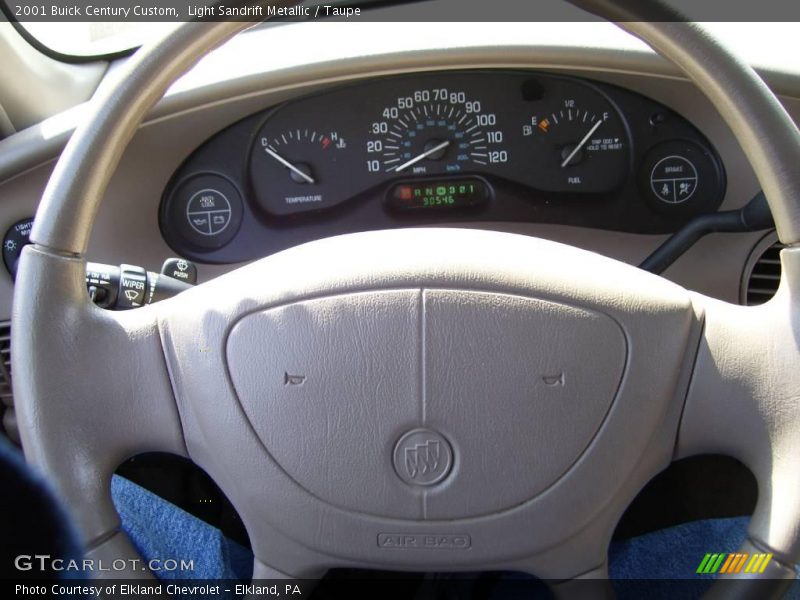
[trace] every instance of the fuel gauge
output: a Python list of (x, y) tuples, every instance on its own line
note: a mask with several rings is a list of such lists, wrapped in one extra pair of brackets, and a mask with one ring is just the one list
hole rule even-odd
[(629, 147), (627, 131), (620, 117), (611, 105), (598, 95), (588, 104), (579, 103), (575, 98), (563, 99), (553, 104), (545, 105), (528, 117), (522, 128), (523, 139), (527, 140), (531, 165), (535, 172), (536, 186), (544, 191), (565, 192), (598, 193), (610, 191), (619, 186), (627, 176), (629, 167)]

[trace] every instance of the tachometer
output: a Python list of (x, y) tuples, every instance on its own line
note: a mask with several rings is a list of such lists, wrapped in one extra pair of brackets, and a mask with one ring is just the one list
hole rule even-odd
[(368, 172), (407, 175), (456, 174), (480, 169), (492, 164), (509, 162), (509, 152), (503, 145), (503, 132), (499, 127), (496, 112), (485, 112), (480, 101), (469, 99), (465, 92), (446, 88), (417, 89), (394, 99), (392, 104), (383, 108), (380, 119), (371, 123), (369, 130), (370, 136), (366, 143), (368, 157), (367, 168)]

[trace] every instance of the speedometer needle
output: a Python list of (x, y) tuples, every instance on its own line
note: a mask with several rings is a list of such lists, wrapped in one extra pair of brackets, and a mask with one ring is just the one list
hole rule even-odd
[(281, 164), (299, 176), (310, 184), (314, 184), (315, 180), (307, 174), (272, 150), (268, 147), (264, 147), (265, 152)]
[(450, 141), (446, 140), (435, 146), (425, 151), (417, 156), (398, 166), (393, 169), (396, 172), (403, 170), (432, 155), (446, 148), (450, 145)]
[(598, 120), (585, 136), (581, 140), (564, 160), (561, 164), (561, 168), (566, 167), (573, 158), (582, 148), (599, 127), (601, 126), (604, 121), (602, 120)]

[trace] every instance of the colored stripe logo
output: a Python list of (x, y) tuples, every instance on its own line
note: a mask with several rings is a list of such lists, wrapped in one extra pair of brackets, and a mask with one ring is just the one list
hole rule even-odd
[(747, 574), (763, 573), (773, 556), (773, 553), (706, 553), (696, 571), (697, 574), (738, 574), (742, 573)]

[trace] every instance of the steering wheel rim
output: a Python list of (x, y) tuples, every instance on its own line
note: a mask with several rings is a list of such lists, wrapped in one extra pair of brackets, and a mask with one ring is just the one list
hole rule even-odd
[[(198, 418), (176, 390), (185, 384), (179, 355), (189, 347), (176, 341), (185, 324), (176, 313), (186, 306), (175, 302), (163, 309), (152, 307), (122, 314), (109, 314), (89, 304), (84, 285), (85, 253), (94, 217), (106, 186), (138, 124), (171, 84), (203, 55), (248, 25), (243, 23), (187, 23), (161, 43), (134, 55), (122, 81), (95, 104), (94, 114), (73, 136), (57, 165), (36, 215), (32, 246), (25, 249), (18, 274), (13, 316), (15, 330), (30, 333), (15, 336), (13, 354), (18, 417), (27, 457), (52, 477), (89, 543), (89, 555), (136, 557), (109, 499), (108, 480), (115, 467), (130, 454), (155, 448), (213, 463), (200, 446), (187, 447)], [(799, 255), (793, 246), (800, 241), (800, 176), (800, 134), (775, 97), (750, 68), (736, 60), (695, 25), (679, 21), (645, 22), (630, 10), (622, 12), (612, 0), (574, 2), (612, 19), (679, 66), (703, 90), (730, 126), (749, 159), (768, 198), (781, 241), (789, 247), (783, 253), (783, 280), (777, 298), (758, 310), (735, 307), (695, 295), (678, 298), (674, 289), (601, 260), (597, 269), (656, 288), (674, 301), (661, 312), (696, 319), (685, 323), (682, 344), (696, 348), (687, 354), (695, 372), (684, 383), (682, 401), (669, 405), (677, 439), (675, 456), (718, 450), (738, 457), (752, 469), (759, 481), (759, 501), (744, 552), (768, 551), (776, 556), (763, 576), (789, 582), (800, 553), (800, 497), (791, 489), (793, 457), (800, 451), (800, 410), (791, 404), (800, 394), (800, 379), (792, 374), (778, 383), (768, 378), (796, 367)], [(70, 384), (76, 355), (110, 368), (114, 359), (126, 357), (126, 369), (107, 385), (104, 396), (135, 399), (132, 403), (113, 402), (115, 423), (135, 423), (135, 427), (104, 427), (108, 415), (90, 418), (97, 406), (91, 388)], [(540, 251), (565, 257), (563, 267), (596, 259), (546, 243), (508, 242), (492, 237), (488, 242), (518, 252)], [(548, 561), (530, 562), (502, 557), (488, 566), (537, 566), (538, 572), (571, 577), (603, 575), (603, 566), (588, 559), (571, 573), (557, 567), (547, 572)], [(435, 280), (436, 266), (428, 265), (411, 278), (390, 269), (380, 272), (388, 288)], [(492, 283), (492, 291), (552, 299), (549, 290), (516, 280)], [(335, 281), (298, 282), (313, 298), (323, 290), (347, 293), (364, 288), (363, 274), (350, 274), (362, 287), (338, 287)], [(358, 244), (382, 244), (387, 235), (401, 245), (408, 241), (402, 234), (362, 235)], [(305, 257), (302, 250), (262, 267), (286, 275), (289, 261)], [(237, 307), (239, 317), (257, 311), (274, 292), (260, 289), (260, 301)], [(557, 288), (563, 282), (550, 272), (526, 271), (523, 264), (512, 263), (526, 277), (540, 276)], [(268, 567), (257, 554), (256, 577), (275, 576), (288, 570)], [(337, 257), (356, 251), (347, 241), (324, 247)], [(455, 233), (451, 243), (465, 249), (477, 238)], [(314, 564), (299, 562), (290, 575), (314, 574)], [(227, 321), (213, 325), (226, 340), (236, 326)], [(450, 271), (462, 273), (439, 282), (463, 285), (462, 271), (449, 265)], [(495, 281), (491, 268), (482, 273), (484, 283)], [(564, 287), (559, 301), (578, 292)], [(263, 5), (291, 5), (295, 2), (259, 2)], [(748, 345), (761, 351), (757, 357), (746, 351)], [(352, 557), (340, 565), (360, 564)], [(712, 417), (722, 408), (727, 418)], [(165, 407), (163, 397), (177, 398)], [(212, 293), (222, 293), (219, 285), (211, 287)], [(368, 261), (362, 267), (381, 268)], [(608, 289), (609, 298), (620, 291)]]

